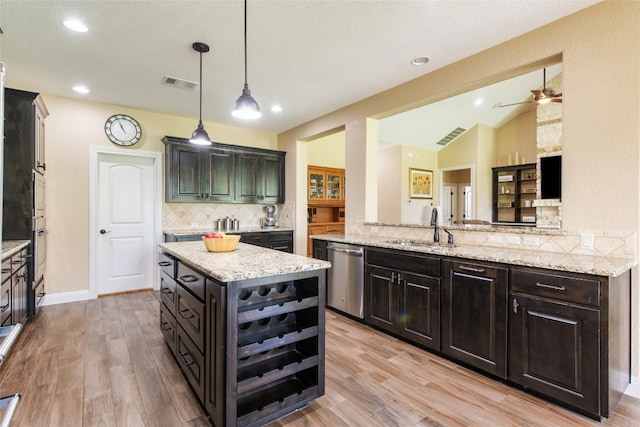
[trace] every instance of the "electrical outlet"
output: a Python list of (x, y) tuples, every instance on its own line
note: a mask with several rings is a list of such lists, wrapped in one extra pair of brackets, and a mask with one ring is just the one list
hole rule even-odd
[(537, 237), (525, 236), (527, 237), (523, 237), (523, 243), (524, 245), (533, 246), (539, 246), (539, 238)]
[(506, 243), (509, 244), (520, 245), (521, 241), (520, 237), (518, 236), (506, 236)]
[(191, 228), (196, 228), (200, 225), (198, 223), (192, 222), (191, 224)]
[(488, 242), (491, 243), (502, 243), (502, 236), (494, 234), (490, 234), (488, 237)]
[(378, 227), (373, 226), (372, 228), (371, 226), (370, 232), (373, 234), (377, 234), (379, 230), (378, 231)]
[(586, 249), (593, 250), (594, 238), (593, 234), (582, 234), (581, 237), (581, 247), (582, 249)]

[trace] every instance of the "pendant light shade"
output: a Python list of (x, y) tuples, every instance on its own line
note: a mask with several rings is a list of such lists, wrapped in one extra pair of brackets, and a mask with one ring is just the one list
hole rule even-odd
[(255, 119), (261, 117), (261, 113), (259, 105), (251, 95), (247, 81), (247, 0), (245, 0), (244, 3), (244, 63), (245, 78), (243, 90), (241, 96), (236, 100), (232, 114), (235, 117), (245, 119)]
[(199, 118), (199, 122), (197, 127), (192, 134), (189, 142), (194, 144), (201, 145), (211, 145), (211, 141), (208, 135), (203, 126), (202, 121), (202, 53), (205, 53), (209, 51), (209, 46), (204, 43), (199, 42), (195, 42), (192, 46), (194, 50), (200, 53), (200, 83)]

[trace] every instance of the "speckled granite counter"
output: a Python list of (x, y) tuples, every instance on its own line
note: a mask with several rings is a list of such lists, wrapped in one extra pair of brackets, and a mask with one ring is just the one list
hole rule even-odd
[(8, 241), (2, 241), (2, 258), (3, 260), (10, 257), (19, 252), (31, 242), (28, 240), (12, 240)]
[(239, 243), (236, 251), (217, 253), (208, 252), (201, 241), (185, 242), (160, 243), (159, 247), (168, 253), (178, 258), (186, 264), (200, 271), (205, 274), (222, 282), (227, 282), (299, 272), (325, 269), (331, 267), (329, 262), (297, 255), (290, 254), (249, 244)]
[(522, 250), (485, 246), (462, 245), (458, 246), (439, 245), (431, 246), (409, 246), (389, 243), (395, 239), (368, 235), (346, 234), (331, 234), (329, 235), (313, 235), (313, 239), (323, 240), (394, 249), (456, 257), (548, 269), (614, 277), (619, 275), (637, 265), (637, 261), (633, 259), (612, 258), (577, 255), (531, 250)]

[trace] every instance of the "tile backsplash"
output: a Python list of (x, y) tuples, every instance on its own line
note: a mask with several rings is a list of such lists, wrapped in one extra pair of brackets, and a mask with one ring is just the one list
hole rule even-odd
[[(233, 204), (211, 203), (163, 203), (163, 230), (205, 229), (213, 228), (214, 222), (220, 218), (231, 217), (239, 220), (241, 228), (251, 228), (260, 226), (260, 219), (266, 216), (265, 204)], [(280, 227), (293, 227), (294, 221), (294, 208), (293, 203), (276, 204), (276, 217)]]

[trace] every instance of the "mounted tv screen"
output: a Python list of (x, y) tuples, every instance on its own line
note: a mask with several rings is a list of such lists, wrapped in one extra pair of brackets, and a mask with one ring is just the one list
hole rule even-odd
[(541, 188), (541, 199), (561, 199), (561, 189), (562, 163), (561, 156), (542, 157), (540, 158)]

